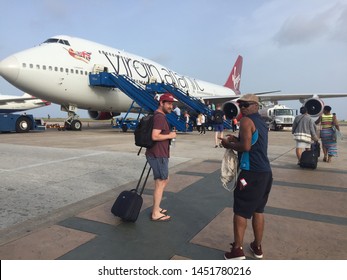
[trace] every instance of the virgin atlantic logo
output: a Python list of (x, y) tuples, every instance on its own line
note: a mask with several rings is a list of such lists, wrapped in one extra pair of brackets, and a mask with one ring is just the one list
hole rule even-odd
[(91, 52), (83, 51), (75, 51), (71, 48), (67, 50), (68, 52), (73, 58), (84, 61), (85, 63), (89, 63), (91, 59)]

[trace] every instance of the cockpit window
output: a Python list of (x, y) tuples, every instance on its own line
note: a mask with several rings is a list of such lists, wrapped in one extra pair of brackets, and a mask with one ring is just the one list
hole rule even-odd
[(66, 40), (54, 38), (50, 38), (43, 42), (44, 43), (59, 43), (65, 45), (70, 46), (69, 42)]
[(59, 40), (60, 39), (50, 38), (48, 39), (42, 43), (57, 43)]

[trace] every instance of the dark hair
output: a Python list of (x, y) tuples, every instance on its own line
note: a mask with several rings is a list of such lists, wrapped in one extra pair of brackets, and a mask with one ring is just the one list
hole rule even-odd
[(301, 107), (300, 110), (301, 115), (302, 114), (306, 114), (307, 112), (307, 108), (305, 107)]
[(324, 106), (323, 110), (329, 112), (333, 109), (329, 106), (327, 105), (325, 106)]

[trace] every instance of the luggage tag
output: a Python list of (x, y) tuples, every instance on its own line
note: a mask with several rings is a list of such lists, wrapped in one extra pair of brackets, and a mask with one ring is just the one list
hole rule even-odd
[(240, 181), (240, 190), (246, 189), (244, 188), (246, 187), (248, 183), (247, 182), (244, 178), (241, 178)]

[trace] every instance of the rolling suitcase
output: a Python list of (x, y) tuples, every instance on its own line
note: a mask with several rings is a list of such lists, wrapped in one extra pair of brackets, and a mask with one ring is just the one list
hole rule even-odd
[(320, 156), (320, 144), (318, 141), (311, 144), (311, 150), (315, 152), (316, 152), (317, 157), (319, 158)]
[(115, 216), (119, 217), (124, 221), (131, 222), (135, 222), (137, 219), (143, 203), (142, 193), (143, 193), (145, 186), (151, 170), (151, 167), (148, 168), (147, 174), (141, 188), (140, 187), (141, 182), (147, 166), (148, 162), (147, 161), (144, 167), (139, 180), (137, 184), (136, 188), (129, 191), (124, 191), (120, 193), (112, 207), (111, 211)]
[(300, 163), (300, 167), (305, 168), (307, 168), (316, 169), (317, 167), (318, 158), (317, 151), (312, 150), (310, 151), (304, 151), (301, 156)]

